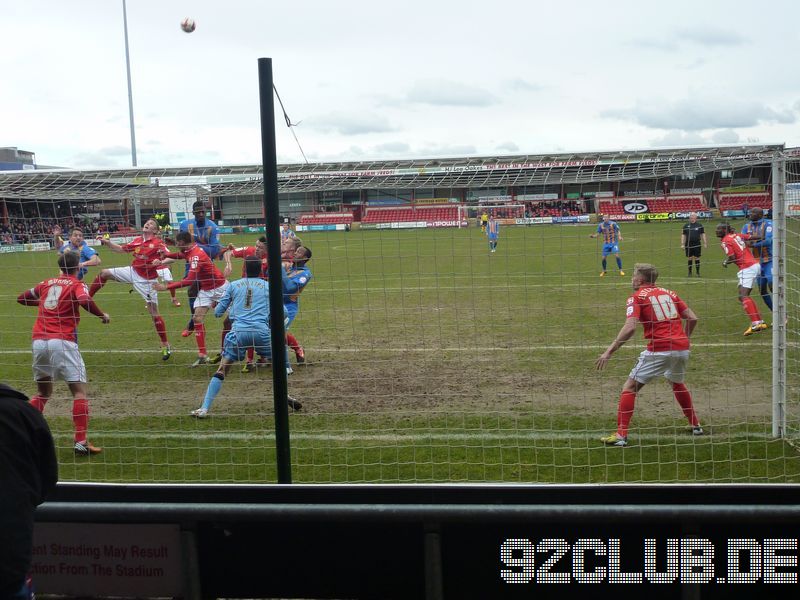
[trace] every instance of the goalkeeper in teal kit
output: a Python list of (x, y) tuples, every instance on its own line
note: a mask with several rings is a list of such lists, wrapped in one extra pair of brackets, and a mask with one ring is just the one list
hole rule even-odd
[[(213, 403), (232, 364), (244, 358), (248, 348), (253, 348), (260, 357), (268, 360), (272, 358), (269, 299), (269, 283), (261, 278), (261, 260), (255, 256), (245, 258), (246, 277), (231, 283), (215, 309), (215, 317), (221, 317), (229, 310), (229, 316), (233, 323), (232, 329), (225, 337), (222, 357), (217, 371), (211, 378), (201, 407), (190, 412), (196, 418), (206, 418)], [(301, 407), (300, 403), (289, 396), (289, 406), (298, 411)]]

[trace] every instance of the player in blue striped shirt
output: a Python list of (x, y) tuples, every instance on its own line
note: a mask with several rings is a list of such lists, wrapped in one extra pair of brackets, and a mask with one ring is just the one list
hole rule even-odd
[(496, 250), (498, 238), (499, 234), (500, 224), (492, 214), (489, 218), (486, 228), (486, 232), (488, 239), (490, 252), (494, 253)]
[[(263, 359), (270, 360), (272, 356), (269, 321), (270, 316), (269, 301), (269, 283), (261, 278), (261, 259), (256, 256), (246, 257), (245, 263), (246, 277), (231, 283), (215, 309), (215, 317), (222, 317), (227, 310), (233, 323), (231, 331), (226, 334), (221, 360), (217, 371), (211, 378), (201, 407), (190, 412), (195, 418), (206, 418), (213, 403), (232, 364), (244, 358), (248, 348), (253, 347), (258, 355)], [(295, 411), (301, 408), (300, 403), (290, 397), (289, 404)]]
[(756, 279), (763, 301), (772, 312), (773, 307), (771, 294), (773, 287), (772, 265), (773, 261), (772, 252), (773, 227), (772, 220), (764, 218), (764, 210), (756, 207), (751, 209), (749, 215), (751, 221), (743, 226), (741, 232), (754, 257), (759, 260), (761, 268), (761, 275)]
[(599, 223), (596, 232), (590, 235), (591, 238), (595, 238), (599, 235), (603, 235), (602, 262), (602, 271), (599, 277), (604, 277), (607, 273), (607, 256), (614, 252), (620, 276), (626, 275), (622, 269), (622, 262), (619, 253), (619, 244), (623, 239), (619, 226), (616, 222), (610, 220), (610, 218), (607, 214), (603, 216), (603, 221)]
[(75, 253), (79, 255), (79, 270), (77, 276), (78, 280), (83, 280), (89, 266), (96, 266), (101, 264), (100, 256), (96, 252), (84, 239), (82, 229), (78, 227), (74, 227), (69, 230), (69, 236), (67, 241), (62, 240), (60, 227), (54, 228), (54, 244), (60, 254), (71, 252)]

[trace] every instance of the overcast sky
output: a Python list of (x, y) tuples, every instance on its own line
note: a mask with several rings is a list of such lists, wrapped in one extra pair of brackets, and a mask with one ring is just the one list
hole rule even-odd
[[(257, 58), (272, 57), (275, 83), (310, 162), (651, 148), (661, 146), (759, 142), (800, 146), (800, 88), (796, 50), (800, 45), (800, 1), (782, 0), (759, 4), (737, 0), (567, 2), (438, 0), (393, 2), (345, 0), (275, 2), (268, 0), (128, 0), (127, 8), (138, 162), (141, 167), (261, 163)], [(121, 0), (31, 0), (4, 3), (0, 20), (0, 144), (36, 152), (38, 164), (81, 168), (131, 166), (130, 141)], [(280, 114), (276, 114), (278, 162), (302, 162), (302, 154)], [(178, 24), (187, 15), (198, 22), (195, 33), (183, 34)]]

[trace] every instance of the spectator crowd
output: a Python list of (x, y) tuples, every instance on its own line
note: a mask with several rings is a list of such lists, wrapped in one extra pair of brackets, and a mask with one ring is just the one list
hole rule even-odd
[(15, 206), (7, 206), (8, 219), (0, 222), (0, 244), (5, 245), (41, 242), (52, 242), (55, 234), (59, 230), (65, 234), (73, 227), (80, 227), (87, 238), (106, 232), (115, 232), (120, 227), (120, 223), (109, 221), (98, 221), (87, 216), (79, 216), (61, 213), (57, 206), (34, 204), (24, 210), (21, 205)]

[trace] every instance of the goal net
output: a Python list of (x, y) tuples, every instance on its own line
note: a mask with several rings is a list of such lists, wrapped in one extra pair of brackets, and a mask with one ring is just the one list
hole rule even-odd
[[(798, 388), (800, 329), (800, 210), (798, 162), (780, 146), (747, 147), (279, 166), (280, 209), (288, 227), (312, 250), (311, 279), (299, 298), (299, 312), (289, 328), (304, 352), (304, 363), (290, 348), (289, 392), (303, 407), (290, 415), (292, 474), (295, 482), (386, 482), (495, 481), (548, 483), (795, 482), (800, 476)], [(44, 410), (57, 439), (62, 480), (138, 482), (271, 482), (276, 480), (271, 366), (242, 372), (238, 362), (227, 375), (206, 420), (189, 416), (203, 401), (216, 365), (190, 366), (198, 356), (197, 336), (181, 337), (190, 320), (186, 290), (158, 294), (172, 355), (163, 361), (159, 337), (142, 299), (128, 284), (109, 281), (94, 297), (113, 320), (107, 326), (84, 312), (77, 337), (87, 367), (91, 418), (88, 438), (104, 452), (88, 458), (73, 455), (72, 399), (60, 380)], [(177, 228), (199, 200), (218, 227), (222, 246), (255, 246), (264, 229), (261, 167), (0, 172), (2, 234), (0, 273), (4, 281), (0, 377), (29, 395), (37, 393), (31, 370), (31, 332), (37, 309), (16, 304), (17, 295), (56, 273), (55, 226), (66, 243), (75, 225), (99, 254), (102, 264), (89, 266), (84, 279), (89, 285), (103, 269), (130, 265), (132, 256), (97, 245), (98, 235), (122, 245), (140, 233), (140, 225), (155, 215)], [(703, 435), (695, 435), (685, 415), (687, 397), (658, 376), (622, 403), (631, 417), (626, 448), (605, 445), (600, 439), (617, 431), (622, 389), (646, 344), (641, 326), (599, 372), (595, 364), (623, 327), (636, 263), (653, 263), (660, 273), (656, 284), (675, 291), (698, 316), (685, 380)], [(784, 210), (775, 212), (775, 261), (782, 260), (771, 296), (755, 285), (749, 298), (769, 330), (743, 335), (754, 323), (739, 301), (736, 265), (725, 268), (715, 226), (724, 221), (740, 232), (752, 207), (773, 208), (773, 198), (782, 198)], [(477, 222), (485, 209), (502, 221), (495, 252), (491, 252)], [(220, 351), (221, 321), (208, 314), (204, 324), (209, 357)], [(606, 238), (597, 213), (607, 214), (619, 227), (617, 237)], [(776, 327), (768, 301), (787, 311), (786, 327)], [(682, 239), (693, 212), (704, 230)], [(233, 258), (231, 280), (241, 277), (242, 260)], [(175, 281), (185, 275), (180, 261), (170, 267)], [(777, 180), (772, 165), (786, 165)]]

